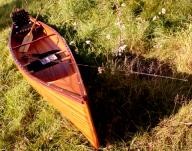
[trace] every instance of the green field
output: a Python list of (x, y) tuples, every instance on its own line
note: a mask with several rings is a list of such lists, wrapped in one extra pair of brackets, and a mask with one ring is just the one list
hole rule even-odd
[[(85, 137), (68, 121), (64, 118), (37, 93), (25, 80), (18, 71), (9, 52), (8, 42), (11, 24), (10, 13), (14, 7), (22, 7), (28, 10), (31, 15), (35, 17), (40, 9), (40, 14), (39, 19), (57, 30), (66, 40), (74, 54), (78, 64), (84, 64), (92, 66), (86, 67), (80, 66), (80, 70), (91, 102), (91, 109), (93, 117), (101, 142), (101, 150), (120, 151), (139, 151), (143, 150), (150, 151), (192, 151), (192, 145), (192, 56), (192, 4), (191, 0), (103, 0), (41, 0), (37, 1), (33, 0), (0, 0), (0, 103), (0, 150), (12, 150), (16, 151), (33, 150), (44, 150), (89, 151), (93, 149)], [(144, 75), (138, 75), (137, 72), (177, 78), (176, 79), (170, 78), (155, 77)], [(100, 74), (96, 71), (99, 66), (105, 67), (105, 71)]]

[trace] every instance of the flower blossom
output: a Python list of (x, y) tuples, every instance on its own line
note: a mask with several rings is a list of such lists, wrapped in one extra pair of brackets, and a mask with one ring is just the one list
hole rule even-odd
[(127, 45), (123, 45), (119, 47), (116, 53), (116, 56), (122, 56), (123, 53), (127, 47)]
[(85, 42), (87, 45), (91, 44), (91, 41), (90, 40), (86, 40)]
[(164, 14), (166, 13), (166, 9), (164, 8), (162, 8), (161, 13)]
[(109, 34), (107, 34), (106, 37), (106, 39), (110, 40), (111, 39), (111, 35)]
[(101, 74), (105, 71), (104, 67), (98, 67), (98, 73)]
[(124, 3), (122, 3), (121, 6), (124, 7), (127, 5)]
[(70, 45), (74, 45), (75, 43), (76, 42), (72, 41), (68, 44)]
[(154, 16), (152, 20), (154, 21), (157, 20), (157, 16)]

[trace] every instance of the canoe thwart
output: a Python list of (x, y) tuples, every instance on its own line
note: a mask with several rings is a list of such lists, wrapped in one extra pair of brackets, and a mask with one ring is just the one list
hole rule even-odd
[(12, 48), (13, 50), (19, 48), (23, 46), (37, 42), (40, 40), (47, 38), (51, 36), (57, 35), (53, 33), (54, 34), (47, 35), (34, 40), (28, 43), (24, 43), (20, 45), (16, 46)]
[(54, 50), (52, 50), (45, 53), (39, 54), (32, 54), (32, 55), (35, 59), (35, 60), (31, 62), (24, 65), (23, 66), (27, 68), (28, 71), (38, 72), (39, 71), (47, 68), (57, 64), (63, 61), (70, 60), (71, 58), (71, 57), (66, 55), (64, 51)]

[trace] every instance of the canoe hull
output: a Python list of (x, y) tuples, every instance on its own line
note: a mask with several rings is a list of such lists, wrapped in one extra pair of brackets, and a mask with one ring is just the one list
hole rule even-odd
[(20, 72), (25, 78), (32, 87), (42, 96), (43, 96), (46, 101), (47, 101), (58, 110), (61, 114), (61, 115), (65, 117), (75, 125), (85, 136), (96, 149), (97, 147), (98, 149), (99, 145), (96, 133), (90, 114), (89, 107), (86, 101), (82, 100), (84, 102), (80, 103), (80, 102), (73, 99), (62, 94), (52, 90), (47, 84), (47, 86), (42, 83), (40, 83), (35, 80), (27, 75), (23, 69), (18, 66), (18, 68)]
[[(31, 86), (52, 105), (65, 117), (75, 125), (85, 136), (96, 149), (99, 147), (99, 142), (98, 140), (96, 131), (93, 123), (89, 109), (88, 101), (85, 88), (84, 87), (79, 71), (73, 56), (68, 47), (64, 39), (53, 29), (45, 24), (41, 22), (39, 22), (46, 30), (49, 35), (51, 34), (55, 34), (60, 42), (58, 45), (58, 41), (50, 38), (52, 42), (57, 41), (56, 45), (62, 50), (63, 50), (68, 53), (69, 56), (71, 56), (71, 60), (73, 65), (76, 72), (74, 75), (76, 75), (78, 84), (81, 85), (79, 89), (77, 89), (74, 94), (68, 90), (66, 91), (65, 89), (58, 87), (54, 87), (51, 82), (46, 82), (34, 76), (28, 71), (26, 69), (20, 62), (17, 57), (17, 50), (14, 50), (14, 47), (19, 44), (15, 44), (13, 41), (13, 34), (12, 32), (10, 38), (9, 43), (10, 51), (12, 55), (16, 65), (21, 73)], [(80, 92), (80, 94), (76, 95), (76, 92)], [(34, 44), (30, 46), (32, 47)], [(31, 49), (32, 51), (32, 48), (28, 48)]]

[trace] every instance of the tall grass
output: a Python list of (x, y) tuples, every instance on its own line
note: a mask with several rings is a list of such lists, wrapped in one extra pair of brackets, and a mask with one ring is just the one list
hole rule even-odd
[(183, 106), (181, 110), (174, 116), (169, 118), (170, 119), (165, 119), (160, 122), (157, 127), (153, 129), (154, 130), (149, 133), (144, 133), (142, 137), (136, 135), (131, 143), (131, 149), (151, 150), (157, 150), (155, 149), (162, 150), (173, 150), (177, 151), (182, 150), (191, 150), (192, 148), (191, 142), (192, 138), (191, 131), (191, 121), (192, 121), (191, 114), (191, 102), (188, 106)]

